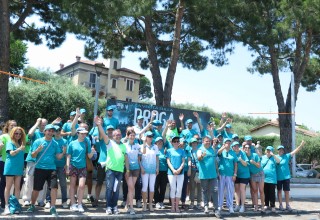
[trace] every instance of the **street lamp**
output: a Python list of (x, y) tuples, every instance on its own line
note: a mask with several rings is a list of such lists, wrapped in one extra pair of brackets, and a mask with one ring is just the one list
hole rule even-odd
[(96, 76), (95, 91), (96, 89), (95, 95), (94, 112), (94, 118), (97, 114), (98, 110), (98, 102), (100, 86), (100, 75), (102, 74), (103, 70), (105, 67), (106, 66), (102, 63), (96, 63), (95, 66)]

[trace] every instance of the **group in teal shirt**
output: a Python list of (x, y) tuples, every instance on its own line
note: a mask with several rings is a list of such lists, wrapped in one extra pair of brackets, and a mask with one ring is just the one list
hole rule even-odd
[(216, 165), (216, 153), (214, 149), (212, 147), (206, 148), (202, 145), (199, 149), (198, 151), (205, 152), (206, 152), (206, 154), (201, 161), (200, 160), (198, 164), (199, 174), (199, 179), (210, 179), (217, 178)]

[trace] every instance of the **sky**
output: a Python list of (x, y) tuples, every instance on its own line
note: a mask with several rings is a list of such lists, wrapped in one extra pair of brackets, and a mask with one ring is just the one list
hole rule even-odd
[[(173, 103), (184, 103), (188, 102), (198, 106), (207, 106), (218, 112), (224, 112), (235, 113), (246, 116), (263, 117), (270, 119), (278, 118), (277, 114), (249, 114), (252, 113), (277, 113), (277, 107), (273, 84), (271, 75), (260, 76), (258, 73), (254, 74), (247, 72), (247, 67), (249, 67), (253, 59), (249, 51), (241, 45), (237, 45), (233, 54), (229, 56), (229, 64), (222, 67), (216, 67), (210, 63), (204, 71), (196, 71), (187, 69), (178, 64), (173, 86), (172, 99)], [(59, 69), (60, 64), (68, 65), (76, 61), (76, 56), (81, 56), (85, 61), (84, 52), (84, 42), (76, 39), (74, 35), (68, 33), (66, 41), (60, 47), (50, 51), (45, 45), (40, 45), (36, 46), (29, 42), (27, 55), (28, 61), (28, 65), (33, 67), (55, 71)], [(308, 92), (302, 87), (300, 87), (295, 114), (296, 123), (306, 125), (310, 130), (320, 131), (320, 125), (319, 121), (320, 117), (320, 91)], [(151, 71), (140, 69), (139, 57), (145, 57), (146, 53), (131, 53), (124, 50), (122, 62), (122, 67), (128, 68), (143, 74), (152, 82)], [(286, 98), (290, 82), (291, 74), (287, 72), (280, 75), (283, 94)], [(162, 69), (162, 76), (164, 82), (166, 70)], [(99, 57), (97, 61), (103, 62), (107, 65), (106, 61)]]

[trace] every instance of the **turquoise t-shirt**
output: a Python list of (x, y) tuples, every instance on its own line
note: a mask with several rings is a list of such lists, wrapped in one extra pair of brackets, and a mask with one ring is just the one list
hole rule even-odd
[(219, 171), (220, 175), (225, 176), (233, 176), (234, 174), (234, 163), (237, 163), (238, 161), (238, 159), (234, 151), (229, 150), (228, 153), (226, 150), (222, 150), (224, 151), (220, 154), (222, 155), (218, 155), (219, 157)]
[(277, 181), (286, 180), (291, 178), (290, 171), (289, 162), (291, 159), (292, 158), (290, 153), (285, 154), (281, 155), (283, 156), (277, 155), (279, 157), (280, 161), (280, 162), (276, 167), (277, 177)]
[(228, 138), (232, 139), (233, 133), (230, 132), (229, 134), (226, 130), (222, 130), (221, 132), (221, 136), (222, 135), (224, 139), (227, 138)]
[[(71, 155), (70, 160), (71, 165), (79, 169), (85, 168), (86, 166), (86, 153), (91, 153), (91, 144), (85, 138), (83, 142), (79, 142), (78, 140), (73, 141), (68, 145), (67, 152), (68, 155)], [(86, 149), (87, 147), (87, 151)]]
[[(201, 133), (201, 137), (210, 136), (210, 132), (206, 129), (203, 129)], [(214, 138), (215, 137), (220, 133), (215, 129), (213, 131)]]
[(113, 117), (109, 118), (110, 117), (104, 117), (103, 120), (103, 127), (108, 127), (106, 126), (111, 125), (115, 128), (113, 129), (117, 129), (119, 125), (119, 122), (117, 118)]
[(262, 171), (263, 171), (263, 169), (261, 165), (260, 168), (256, 167), (255, 165), (250, 163), (250, 160), (252, 160), (258, 163), (259, 161), (260, 163), (260, 158), (258, 154), (254, 153), (251, 153), (250, 157), (248, 157), (249, 161), (249, 169), (251, 174), (256, 174)]
[(4, 168), (4, 173), (2, 174), (6, 175), (21, 176), (23, 175), (24, 163), (24, 151), (19, 151), (18, 154), (17, 154), (13, 156), (10, 155), (10, 151), (16, 150), (17, 148), (10, 140), (8, 143), (7, 141), (6, 147), (4, 146), (6, 149), (7, 155)]
[(133, 143), (132, 145), (128, 142), (126, 143), (125, 144), (126, 148), (126, 152), (128, 157), (129, 166), (129, 170), (138, 170), (140, 169), (139, 160), (139, 156), (141, 155), (140, 148), (141, 150), (141, 146), (138, 144)]
[[(71, 132), (71, 128), (72, 122), (67, 122), (63, 124), (62, 129), (64, 132)], [(70, 138), (69, 134), (68, 136), (64, 136), (64, 139), (69, 140)]]
[[(63, 152), (63, 148), (66, 147), (67, 147), (67, 140), (66, 140), (62, 138), (58, 139), (59, 140), (55, 139), (54, 139), (58, 144), (61, 152)], [(64, 155), (60, 160), (56, 159), (55, 158), (56, 167), (60, 167), (60, 168), (65, 166), (66, 164), (66, 156)]]
[(37, 139), (42, 138), (44, 137), (44, 133), (42, 132), (38, 129), (36, 129), (33, 136), (32, 137), (32, 142), (36, 141)]
[(193, 129), (189, 129), (191, 130), (187, 129), (185, 129), (180, 133), (180, 137), (182, 137), (189, 143), (190, 140), (194, 135), (199, 134)]
[(190, 150), (191, 152), (191, 147), (188, 145), (187, 145), (184, 150), (185, 150), (185, 160), (184, 167), (183, 171), (186, 172), (187, 172), (189, 167), (188, 162), (189, 158), (191, 158), (191, 154)]
[(100, 141), (100, 153), (98, 161), (98, 162), (100, 165), (102, 161), (103, 163), (106, 162), (107, 156), (107, 150), (106, 145), (104, 141)]
[[(43, 138), (39, 138), (41, 139), (37, 139), (33, 144), (31, 148), (31, 153), (34, 152), (41, 144), (43, 147), (43, 149), (37, 154), (36, 161), (37, 164), (36, 164), (35, 168), (39, 169), (52, 170), (56, 170), (56, 166), (55, 162), (56, 158), (56, 154), (62, 153), (58, 144), (55, 140), (48, 141)], [(42, 156), (43, 152), (45, 154)], [(40, 158), (41, 156), (41, 160)]]
[(146, 146), (146, 152), (145, 154), (141, 154), (141, 164), (144, 169), (145, 173), (152, 174), (156, 174), (157, 162), (157, 158), (159, 155), (159, 151), (157, 145)]
[(261, 161), (261, 165), (263, 168), (265, 174), (265, 178), (264, 182), (267, 183), (277, 184), (277, 178), (276, 167), (277, 165), (275, 160), (272, 156), (269, 158), (265, 155), (263, 155)]
[(216, 155), (215, 151), (212, 147), (206, 148), (203, 146), (201, 146), (198, 151), (205, 152), (206, 152), (206, 154), (201, 161), (200, 160), (198, 164), (199, 172), (199, 179), (210, 179), (217, 178), (216, 165)]
[(165, 150), (164, 145), (159, 151), (159, 171), (168, 171), (167, 158), (165, 152)]
[[(240, 150), (238, 154), (237, 152), (236, 154), (238, 158), (238, 162), (237, 175), (238, 178), (250, 178), (249, 164), (249, 160), (244, 152)], [(247, 164), (247, 166), (245, 166), (240, 162), (239, 157), (241, 157)]]
[(100, 148), (101, 142), (102, 142), (104, 141), (100, 141), (99, 138), (97, 139), (93, 137), (99, 137), (99, 131), (98, 127), (94, 127), (90, 130), (89, 135), (92, 136), (93, 144), (94, 142), (95, 150), (98, 152), (100, 152)]
[[(169, 159), (172, 165), (175, 170), (179, 169), (182, 163), (182, 158), (186, 157), (185, 156), (185, 150), (184, 150), (180, 148), (176, 149), (172, 147), (173, 148), (168, 149), (166, 155)], [(168, 175), (175, 175), (171, 172), (173, 171), (169, 168), (168, 169)], [(184, 174), (182, 170), (179, 175), (180, 175)]]
[(198, 166), (198, 161), (199, 163), (197, 156), (197, 152), (199, 148), (200, 146), (201, 148), (201, 144), (196, 150), (191, 149), (190, 153), (191, 157), (191, 170), (197, 171), (199, 169)]

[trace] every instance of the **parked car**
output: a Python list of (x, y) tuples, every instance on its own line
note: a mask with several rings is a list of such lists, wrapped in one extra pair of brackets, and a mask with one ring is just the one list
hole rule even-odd
[(304, 177), (311, 178), (315, 177), (312, 168), (311, 170), (312, 165), (310, 164), (296, 164), (296, 177)]

